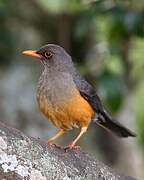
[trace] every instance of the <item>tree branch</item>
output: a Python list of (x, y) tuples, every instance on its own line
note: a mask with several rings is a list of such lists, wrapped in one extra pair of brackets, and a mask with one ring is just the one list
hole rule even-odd
[(43, 180), (83, 180), (134, 180), (134, 178), (117, 174), (116, 172), (105, 165), (79, 149), (80, 150), (71, 150), (67, 152), (63, 150), (47, 145), (47, 143), (41, 140), (29, 137), (28, 137), (21, 132), (13, 128), (7, 126), (0, 122), (0, 179), (13, 180), (27, 179), (34, 180), (38, 180), (36, 179)]

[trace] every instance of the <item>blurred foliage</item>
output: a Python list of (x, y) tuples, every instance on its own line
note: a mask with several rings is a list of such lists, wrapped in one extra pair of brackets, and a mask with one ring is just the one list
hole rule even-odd
[(135, 106), (136, 104), (135, 110), (136, 108), (136, 116), (138, 128), (139, 135), (140, 133), (139, 139), (144, 149), (144, 109), (143, 111), (144, 105), (144, 81), (141, 83), (140, 83), (138, 87), (137, 88), (137, 89), (135, 97), (136, 102)]
[(117, 112), (120, 108), (124, 98), (123, 88), (123, 84), (120, 78), (120, 77), (117, 76), (112, 73), (108, 72), (110, 71), (105, 71), (98, 80), (99, 93), (105, 100), (105, 104), (107, 104), (107, 106), (112, 113)]

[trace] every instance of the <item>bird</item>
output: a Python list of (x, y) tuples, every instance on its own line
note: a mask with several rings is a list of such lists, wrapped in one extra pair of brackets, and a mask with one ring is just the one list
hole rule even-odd
[(95, 89), (78, 71), (75, 66), (70, 55), (66, 51), (63, 47), (55, 44), (47, 44), (36, 50), (26, 50), (22, 52), (25, 55), (33, 57), (39, 59), (43, 66), (43, 70), (41, 75), (38, 81), (36, 97), (40, 111), (48, 118), (59, 131), (57, 134), (48, 140), (48, 144), (53, 145), (55, 140), (56, 140), (66, 133), (69, 130), (79, 127), (80, 131), (76, 138), (69, 144), (64, 149), (71, 149), (77, 146), (75, 145), (81, 137), (87, 130), (91, 121), (92, 121), (106, 130), (120, 137), (124, 137), (125, 138), (130, 136), (135, 138), (136, 134), (127, 128), (119, 122), (112, 117), (108, 111), (107, 112)]

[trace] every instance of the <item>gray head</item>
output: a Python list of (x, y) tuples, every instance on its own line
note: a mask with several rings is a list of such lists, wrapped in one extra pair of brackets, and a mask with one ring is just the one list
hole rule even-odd
[(24, 51), (23, 54), (34, 57), (39, 58), (42, 63), (47, 70), (53, 70), (63, 72), (70, 72), (74, 71), (74, 68), (71, 57), (70, 56), (63, 48), (57, 45), (53, 44), (49, 44), (42, 46), (40, 49), (32, 51), (33, 50)]

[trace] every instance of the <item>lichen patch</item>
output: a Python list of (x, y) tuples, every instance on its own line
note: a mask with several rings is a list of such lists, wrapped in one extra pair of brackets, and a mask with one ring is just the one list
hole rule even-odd
[(0, 164), (3, 169), (4, 172), (14, 171), (15, 172), (19, 175), (23, 177), (26, 177), (30, 175), (30, 172), (32, 168), (32, 165), (29, 164), (29, 167), (27, 163), (27, 165), (23, 165), (19, 164), (22, 163), (18, 160), (17, 159), (16, 155), (9, 155), (5, 153), (2, 154), (0, 154)]
[(47, 180), (47, 178), (41, 174), (41, 172), (37, 170), (33, 169), (32, 170), (30, 176), (30, 180)]
[(0, 150), (4, 150), (7, 149), (7, 143), (1, 135), (0, 140)]

